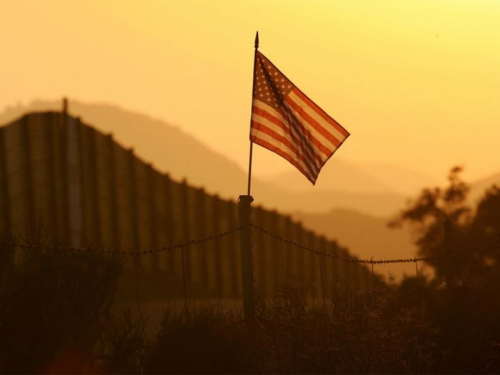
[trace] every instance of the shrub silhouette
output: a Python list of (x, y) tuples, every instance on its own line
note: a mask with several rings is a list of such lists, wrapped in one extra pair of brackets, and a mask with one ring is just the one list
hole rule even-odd
[[(473, 372), (499, 373), (500, 369), (500, 292), (498, 287), (500, 282), (500, 189), (492, 186), (474, 208), (467, 201), (469, 186), (459, 178), (462, 168), (456, 167), (451, 170), (448, 179), (450, 185), (446, 188), (424, 189), (418, 199), (410, 204), (390, 225), (397, 226), (409, 223), (415, 231), (419, 255), (429, 257), (446, 254), (445, 258), (430, 260), (425, 262), (435, 270), (435, 279), (430, 282), (419, 280), (414, 283), (420, 287), (421, 307), (425, 308), (428, 319), (440, 332), (437, 338), (438, 348), (442, 357), (439, 370), (446, 373)], [(398, 295), (394, 302), (400, 306), (407, 305), (408, 290), (411, 283), (408, 279), (399, 288)]]
[(144, 373), (258, 373), (260, 358), (256, 354), (257, 347), (252, 345), (252, 335), (245, 331), (245, 327), (235, 315), (224, 311), (220, 305), (197, 306), (188, 316), (181, 316), (173, 314), (172, 310), (165, 310), (160, 327), (147, 352), (144, 361)]
[(49, 250), (43, 248), (44, 240), (43, 232), (37, 230), (24, 240), (34, 247), (27, 250), (4, 247), (1, 250), (4, 258), (12, 260), (8, 266), (4, 267), (0, 277), (0, 373), (70, 372), (87, 372), (91, 370), (95, 349), (109, 318), (120, 264), (116, 259), (102, 255)]
[(500, 373), (500, 246), (498, 226), (500, 222), (500, 188), (492, 187), (474, 207), (467, 202), (468, 187), (460, 178), (461, 168), (453, 168), (449, 176), (449, 185), (445, 188), (428, 188), (393, 221), (392, 225), (410, 224), (414, 228), (420, 256), (445, 256), (440, 259), (430, 259), (426, 264), (434, 269), (434, 277), (407, 277), (398, 285), (387, 286), (378, 281), (370, 292), (359, 292), (353, 282), (338, 281), (318, 304), (308, 298), (308, 286), (285, 286), (276, 297), (257, 301), (257, 318), (247, 321), (242, 320), (240, 311), (229, 310), (222, 304), (190, 305), (188, 312), (176, 312), (173, 307), (165, 309), (160, 325), (153, 333), (146, 334), (142, 321), (129, 312), (118, 313), (112, 303), (122, 262), (103, 254), (74, 253), (44, 249), (43, 228), (35, 226), (27, 239), (13, 238), (35, 246), (27, 250), (0, 247), (0, 373), (37, 372), (166, 373)]

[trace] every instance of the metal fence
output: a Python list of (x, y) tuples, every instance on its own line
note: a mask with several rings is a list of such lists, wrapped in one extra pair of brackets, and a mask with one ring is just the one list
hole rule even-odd
[[(208, 290), (216, 290), (219, 295), (229, 298), (238, 298), (242, 295), (239, 238), (233, 234), (239, 227), (237, 202), (206, 193), (203, 189), (190, 186), (186, 181), (174, 181), (137, 157), (132, 149), (126, 149), (114, 141), (112, 135), (103, 134), (76, 118), (60, 112), (30, 113), (14, 122), (0, 127), (0, 234), (18, 233), (21, 239), (29, 237), (30, 224), (42, 221), (46, 232), (45, 243), (54, 248), (65, 249), (85, 249), (141, 255), (133, 258), (133, 262), (141, 268), (164, 274), (172, 280), (180, 280), (184, 277), (191, 290), (190, 297), (204, 297)], [(284, 284), (306, 285), (314, 298), (324, 295), (331, 285), (347, 280), (361, 290), (369, 289), (374, 277), (372, 272), (363, 261), (358, 261), (335, 242), (315, 234), (290, 217), (261, 207), (252, 207), (254, 266), (257, 292), (264, 297), (275, 295)]]

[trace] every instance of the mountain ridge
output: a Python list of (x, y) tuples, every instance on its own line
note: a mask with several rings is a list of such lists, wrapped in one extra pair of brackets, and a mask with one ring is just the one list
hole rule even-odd
[[(320, 183), (315, 187), (310, 186), (298, 171), (292, 171), (294, 180), (301, 180), (297, 187), (293, 181), (278, 181), (277, 187), (266, 179), (252, 178), (252, 195), (256, 198), (255, 205), (261, 205), (291, 215), (318, 233), (337, 240), (349, 248), (352, 253), (364, 258), (412, 258), (416, 251), (408, 230), (390, 230), (386, 225), (388, 220), (405, 207), (409, 199), (407, 194), (396, 193), (365, 171), (356, 166), (358, 179), (354, 178), (346, 186), (360, 184), (376, 184), (375, 188), (368, 192), (339, 190), (332, 182), (325, 181), (330, 177), (339, 180), (339, 175), (334, 173), (335, 166), (342, 165), (346, 174), (351, 163), (336, 159), (330, 161), (322, 173)], [(114, 105), (104, 104), (87, 104), (72, 100), (69, 110), (70, 114), (82, 117), (82, 121), (105, 133), (112, 133), (115, 140), (126, 147), (132, 147), (138, 157), (152, 164), (155, 168), (177, 180), (187, 179), (190, 185), (202, 187), (209, 193), (215, 193), (224, 198), (238, 199), (238, 192), (246, 192), (247, 174), (238, 165), (219, 152), (210, 148), (178, 127), (170, 125), (163, 121), (137, 112), (132, 112)], [(0, 113), (0, 127), (27, 112), (62, 109), (59, 101), (36, 101), (29, 105), (12, 108)], [(471, 200), (478, 200), (486, 188), (495, 183), (500, 184), (500, 172), (479, 180), (471, 184)], [(383, 272), (408, 273), (414, 272), (407, 266), (376, 266)], [(405, 177), (395, 176), (395, 180)]]
[[(72, 99), (69, 105), (69, 113), (81, 117), (84, 122), (105, 133), (112, 133), (114, 139), (125, 147), (132, 147), (137, 155), (163, 173), (167, 173), (173, 178), (178, 180), (187, 179), (190, 184), (205, 188), (207, 192), (219, 194), (223, 198), (238, 199), (239, 193), (246, 192), (247, 175), (237, 164), (218, 152), (211, 149), (177, 127), (168, 124), (161, 120), (135, 112), (131, 112), (116, 105), (102, 104), (86, 104)], [(385, 216), (400, 208), (406, 198), (401, 195), (390, 193), (359, 193), (336, 190), (315, 190), (314, 194), (289, 190), (254, 177), (252, 181), (252, 191), (257, 203), (286, 212), (297, 210), (307, 210), (320, 212), (335, 207), (347, 207)], [(0, 124), (5, 124), (26, 112), (48, 110), (61, 110), (60, 101), (42, 101), (38, 100), (27, 106), (17, 106), (0, 113)]]

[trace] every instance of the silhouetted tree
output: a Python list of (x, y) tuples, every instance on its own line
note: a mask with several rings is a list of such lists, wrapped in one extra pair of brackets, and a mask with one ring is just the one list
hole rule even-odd
[[(464, 372), (498, 372), (500, 368), (500, 322), (498, 318), (500, 311), (500, 292), (498, 288), (500, 281), (500, 189), (494, 186), (489, 189), (473, 209), (467, 201), (468, 185), (460, 179), (461, 167), (453, 167), (448, 177), (449, 184), (445, 189), (435, 188), (424, 189), (416, 200), (412, 202), (389, 224), (396, 227), (407, 223), (413, 228), (419, 256), (430, 258), (425, 262), (435, 270), (435, 281), (419, 281), (420, 295), (425, 297), (428, 315), (441, 332), (437, 344), (446, 355), (440, 371), (453, 373)], [(401, 306), (408, 306), (412, 300), (408, 301), (408, 292), (417, 286), (416, 281), (407, 280), (398, 290), (394, 304)]]
[(393, 227), (399, 227), (405, 224), (410, 224), (416, 236), (415, 242), (418, 247), (418, 256), (430, 258), (425, 262), (434, 268), (437, 279), (448, 283), (461, 283), (460, 277), (463, 272), (460, 258), (464, 257), (462, 244), (470, 223), (472, 210), (467, 204), (466, 199), (470, 187), (460, 179), (461, 167), (453, 167), (448, 176), (449, 186), (444, 189), (438, 187), (432, 188), (425, 188), (417, 199), (409, 204), (389, 225)]
[(496, 280), (500, 270), (500, 234), (499, 230), (500, 220), (500, 189), (493, 185), (485, 194), (473, 210), (466, 201), (469, 187), (460, 177), (461, 167), (453, 167), (448, 177), (449, 185), (446, 189), (434, 188), (424, 189), (416, 201), (409, 204), (390, 225), (397, 227), (407, 223), (411, 225), (415, 232), (418, 249), (418, 255), (430, 258), (426, 263), (433, 267), (438, 281), (445, 281), (448, 287), (469, 285), (475, 287), (484, 287)]

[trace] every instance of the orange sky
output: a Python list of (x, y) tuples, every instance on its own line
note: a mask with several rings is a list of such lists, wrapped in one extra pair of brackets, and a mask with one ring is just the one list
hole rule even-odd
[[(353, 134), (334, 156), (357, 162), (372, 161), (404, 165), (442, 177), (455, 162), (465, 164), (472, 179), (500, 170), (500, 109), (497, 103), (500, 86), (500, 2), (496, 0), (229, 0), (180, 1), (125, 0), (0, 0), (0, 108), (37, 98), (54, 99), (64, 95), (84, 101), (112, 103), (158, 117), (180, 127), (247, 168), (254, 34), (258, 29), (261, 37), (261, 50), (300, 88)], [(288, 163), (267, 151), (256, 147), (253, 172), (263, 175), (294, 169)]]

